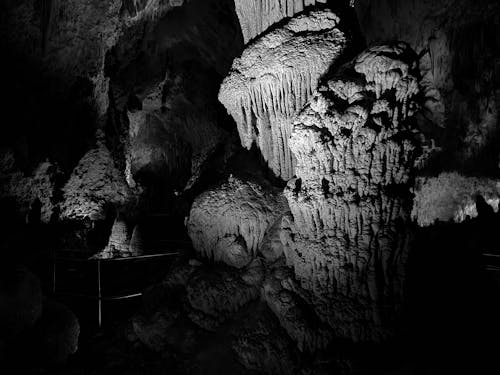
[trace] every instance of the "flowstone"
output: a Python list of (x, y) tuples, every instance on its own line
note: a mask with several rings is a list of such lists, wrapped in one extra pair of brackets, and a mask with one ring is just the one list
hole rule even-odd
[(255, 142), (272, 172), (284, 180), (288, 180), (294, 175), (295, 159), (288, 146), (288, 140), (291, 134), (293, 117), (303, 108), (316, 88), (319, 77), (326, 72), (331, 65), (344, 50), (347, 44), (347, 36), (339, 28), (340, 19), (330, 11), (313, 11), (296, 16), (283, 26), (267, 33), (249, 44), (239, 59), (235, 59), (228, 75), (222, 83), (219, 94), (219, 99), (236, 122), (242, 145), (249, 150)]
[(335, 74), (323, 80), (310, 102), (295, 120), (290, 143), (291, 150), (297, 158), (296, 179), (289, 181), (285, 194), (292, 214), (284, 218), (282, 225), (287, 263), (294, 268), (295, 274), (319, 317), (332, 328), (336, 336), (355, 340), (380, 341), (390, 336), (404, 295), (405, 267), (411, 234), (406, 224), (409, 220), (409, 182), (420, 155), (419, 138), (412, 117), (418, 108), (418, 72), (416, 68), (417, 56), (405, 43), (373, 46)]
[(231, 176), (228, 181), (220, 186), (203, 193), (194, 200), (187, 225), (188, 233), (193, 243), (194, 249), (207, 258), (222, 262), (237, 268), (242, 268), (254, 259), (263, 242), (266, 232), (286, 209), (286, 202), (280, 191), (264, 187), (252, 182), (242, 180)]

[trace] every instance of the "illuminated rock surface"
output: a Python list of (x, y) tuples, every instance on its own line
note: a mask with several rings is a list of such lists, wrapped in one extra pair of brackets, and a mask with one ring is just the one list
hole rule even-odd
[(269, 167), (275, 175), (287, 180), (294, 175), (295, 160), (288, 146), (293, 116), (305, 105), (316, 87), (318, 78), (325, 72), (346, 47), (348, 37), (337, 27), (340, 21), (338, 17), (329, 11), (313, 11), (295, 17), (282, 26), (260, 37), (248, 45), (242, 55), (234, 61), (231, 69), (221, 86), (219, 98), (236, 122), (242, 145), (249, 150), (254, 142), (260, 150)]
[(486, 178), (469, 177), (461, 175), (455, 172), (443, 173), (436, 177), (419, 178), (416, 183), (414, 203), (412, 213), (412, 217), (421, 226), (433, 225), (435, 221), (453, 221), (458, 223), (464, 221), (467, 217), (473, 218), (478, 215), (476, 204), (477, 195), (479, 195), (493, 208), (494, 212), (498, 212), (500, 197), (500, 181)]
[(129, 253), (133, 256), (140, 256), (144, 254), (145, 247), (144, 240), (142, 232), (140, 225), (135, 225), (133, 229), (130, 241), (129, 249)]
[(266, 232), (286, 208), (286, 202), (279, 191), (257, 185), (256, 183), (243, 181), (231, 176), (228, 181), (219, 187), (208, 191), (197, 197), (193, 204), (187, 225), (189, 235), (193, 243), (193, 247), (203, 256), (239, 268), (244, 267), (256, 256), (265, 236)]
[(421, 121), (434, 124), (433, 136), (446, 155), (436, 161), (438, 169), (465, 170), (476, 173), (480, 170), (491, 174), (496, 168), (495, 161), (491, 154), (499, 151), (498, 140), (498, 110), (500, 101), (498, 95), (498, 63), (500, 56), (497, 40), (494, 36), (500, 32), (500, 27), (497, 21), (500, 10), (500, 3), (495, 0), (443, 0), (438, 2), (427, 0), (418, 1), (404, 0), (396, 2), (389, 0), (356, 0), (355, 7), (361, 27), (368, 43), (378, 43), (390, 40), (404, 40), (420, 55), (419, 66), (422, 76), (422, 91), (425, 96)]
[(240, 22), (245, 44), (249, 41), (260, 34), (271, 26), (288, 17), (291, 17), (298, 13), (302, 12), (305, 8), (317, 4), (326, 3), (326, 0), (284, 0), (235, 0), (235, 8)]
[(78, 219), (89, 218), (93, 220), (103, 219), (105, 215), (105, 208), (106, 204), (113, 204), (118, 207), (127, 204), (132, 197), (132, 192), (127, 185), (123, 174), (116, 168), (113, 158), (111, 154), (105, 145), (99, 142), (97, 147), (87, 152), (80, 161), (74, 170), (70, 178), (63, 188), (64, 197), (61, 206), (61, 217), (69, 219)]
[(291, 218), (283, 220), (283, 230), (289, 233), (285, 250), (287, 263), (293, 267), (302, 287), (308, 291), (310, 300), (320, 318), (331, 326), (336, 336), (360, 340), (380, 340), (390, 334), (389, 324), (393, 323), (402, 300), (409, 234), (405, 224), (409, 220), (407, 184), (419, 153), (411, 118), (417, 108), (418, 81), (415, 66), (416, 56), (406, 44), (373, 46), (335, 75), (324, 80), (311, 100), (294, 122), (290, 146), (297, 159), (297, 179), (291, 180), (285, 192), (291, 211)]

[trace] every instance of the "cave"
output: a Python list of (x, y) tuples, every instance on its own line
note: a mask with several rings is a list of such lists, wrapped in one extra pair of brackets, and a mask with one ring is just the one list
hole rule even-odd
[(40, 375), (177, 374), (423, 375), (500, 373), (500, 243), (495, 230), (500, 227), (500, 4), (499, 0), (6, 0), (0, 3), (4, 123), (0, 147), (0, 373)]

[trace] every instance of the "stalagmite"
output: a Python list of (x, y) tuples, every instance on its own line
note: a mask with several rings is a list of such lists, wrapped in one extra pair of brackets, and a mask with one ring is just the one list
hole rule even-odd
[(129, 246), (129, 253), (133, 256), (140, 256), (144, 254), (144, 242), (141, 229), (139, 225), (136, 225), (133, 230)]
[(246, 43), (263, 32), (269, 27), (286, 18), (291, 17), (298, 13), (303, 11), (306, 7), (314, 5), (318, 3), (326, 3), (326, 0), (235, 0), (235, 7), (240, 23), (245, 43)]
[(188, 223), (188, 233), (193, 243), (193, 247), (200, 253), (209, 258), (239, 268), (246, 266), (255, 256), (262, 243), (267, 230), (285, 209), (287, 203), (279, 192), (264, 188), (256, 184), (231, 177), (228, 182), (219, 187), (204, 193), (194, 200)]
[(94, 258), (107, 259), (111, 258), (120, 257), (128, 257), (132, 255), (130, 252), (130, 235), (127, 224), (123, 217), (120, 215), (118, 215), (115, 220), (112, 227), (111, 232), (107, 246), (103, 250), (97, 254), (92, 257)]
[(345, 66), (332, 77), (325, 78), (310, 102), (295, 120), (290, 143), (291, 150), (297, 158), (296, 179), (289, 181), (285, 194), (291, 209), (291, 215), (283, 220), (282, 225), (287, 263), (294, 268), (296, 276), (319, 317), (332, 328), (336, 336), (359, 340), (382, 340), (391, 334), (391, 327), (403, 297), (405, 267), (410, 233), (406, 224), (409, 219), (409, 180), (420, 151), (412, 116), (417, 108), (418, 81), (415, 67), (416, 55), (403, 42), (390, 45), (375, 46), (358, 56), (353, 63)]
[(236, 121), (242, 145), (249, 149), (255, 143), (272, 171), (284, 180), (290, 179), (294, 174), (295, 160), (289, 149), (288, 140), (291, 134), (291, 124), (293, 116), (304, 106), (316, 88), (318, 79), (344, 50), (348, 39), (338, 27), (339, 18), (329, 11), (313, 11), (295, 17), (282, 27), (272, 31), (257, 39), (247, 47), (240, 58), (235, 59), (231, 71), (222, 84), (219, 94), (219, 99)]

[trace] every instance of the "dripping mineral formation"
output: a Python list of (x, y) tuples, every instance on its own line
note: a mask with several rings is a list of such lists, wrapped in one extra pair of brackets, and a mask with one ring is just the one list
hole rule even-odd
[(416, 55), (405, 43), (372, 47), (334, 75), (324, 79), (311, 100), (294, 122), (290, 146), (297, 159), (296, 179), (289, 181), (285, 194), (291, 209), (291, 216), (283, 221), (286, 262), (293, 267), (302, 287), (309, 292), (308, 297), (320, 318), (330, 326), (337, 336), (358, 340), (381, 340), (391, 335), (391, 327), (403, 298), (406, 263), (410, 233), (407, 227), (409, 212), (408, 198), (410, 177), (419, 153), (418, 137), (412, 118), (417, 107), (419, 89), (415, 67)]
[(271, 26), (284, 19), (292, 16), (303, 11), (306, 7), (314, 5), (317, 3), (325, 3), (327, 0), (287, 0), (283, 1), (265, 0), (235, 0), (235, 4), (236, 10), (240, 23), (245, 43), (249, 41), (260, 34)]
[(339, 18), (331, 11), (313, 11), (295, 17), (283, 26), (260, 37), (247, 46), (241, 57), (235, 60), (229, 74), (224, 80), (219, 93), (219, 98), (236, 122), (242, 145), (250, 150), (254, 142), (272, 171), (284, 180), (290, 179), (294, 174), (295, 160), (288, 146), (293, 118), (307, 102), (316, 88), (318, 78), (325, 73), (334, 60), (343, 52), (347, 44), (347, 36), (338, 28)]

